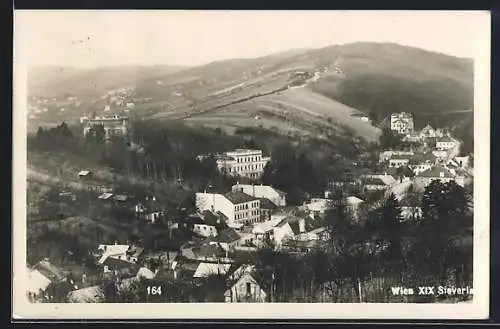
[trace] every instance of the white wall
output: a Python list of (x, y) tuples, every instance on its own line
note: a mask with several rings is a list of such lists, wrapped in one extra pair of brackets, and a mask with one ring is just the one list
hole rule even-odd
[(196, 193), (196, 207), (201, 211), (208, 210), (212, 210), (212, 205), (214, 211), (219, 211), (223, 213), (228, 219), (228, 225), (231, 226), (234, 222), (235, 215), (234, 206), (226, 197), (220, 194), (204, 193)]

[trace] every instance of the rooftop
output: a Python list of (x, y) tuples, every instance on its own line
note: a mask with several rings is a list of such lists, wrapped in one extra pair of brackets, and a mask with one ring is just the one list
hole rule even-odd
[(446, 143), (450, 142), (454, 142), (455, 141), (451, 138), (447, 136), (442, 136), (444, 137), (437, 138), (436, 142), (446, 142)]
[(226, 243), (230, 243), (236, 241), (240, 239), (240, 235), (233, 229), (231, 228), (227, 228), (221, 231), (220, 231), (218, 235), (213, 239), (213, 241)]
[(260, 208), (263, 209), (273, 210), (277, 208), (277, 207), (273, 202), (266, 198), (260, 198)]
[(450, 171), (450, 170), (444, 167), (435, 166), (421, 173), (417, 176), (423, 177), (432, 178), (453, 178), (454, 176)]
[(233, 191), (226, 193), (224, 196), (230, 201), (234, 204), (238, 204), (245, 203), (253, 201), (258, 200), (258, 199), (254, 197), (240, 191)]

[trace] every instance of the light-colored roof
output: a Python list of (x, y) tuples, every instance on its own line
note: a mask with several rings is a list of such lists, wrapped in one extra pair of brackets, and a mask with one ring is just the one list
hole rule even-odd
[(227, 264), (207, 263), (200, 263), (197, 268), (193, 276), (195, 278), (199, 278), (206, 277), (210, 275), (219, 274), (225, 275), (227, 273), (231, 266), (231, 264)]
[(32, 270), (28, 269), (28, 284), (27, 291), (31, 293), (35, 293), (35, 294), (45, 290), (50, 285), (51, 281), (50, 279), (46, 277), (37, 270)]
[(330, 200), (328, 199), (315, 199), (313, 202), (305, 204), (304, 207), (312, 211), (323, 211), (327, 209), (329, 205)]
[(224, 195), (228, 200), (234, 204), (238, 204), (245, 203), (253, 201), (258, 200), (258, 199), (254, 197), (240, 191), (232, 191), (225, 194)]
[(101, 194), (98, 198), (104, 200), (106, 200), (112, 197), (114, 195), (111, 193), (105, 193)]
[(103, 254), (99, 261), (101, 265), (108, 257), (113, 256), (121, 255), (125, 255), (126, 253), (129, 249), (129, 245), (121, 245), (115, 244), (117, 245), (112, 244), (114, 245), (99, 245), (98, 250), (102, 250)]
[(263, 222), (256, 224), (253, 228), (252, 233), (257, 233), (263, 234), (266, 232), (270, 231), (283, 220), (286, 216), (277, 216), (268, 221)]
[(354, 205), (359, 204), (364, 202), (365, 201), (361, 199), (354, 196), (350, 196), (346, 198), (348, 204)]
[(454, 176), (450, 171), (450, 170), (444, 167), (441, 167), (435, 166), (431, 168), (420, 173), (418, 176), (422, 177), (433, 178), (453, 178)]
[(152, 271), (145, 267), (141, 267), (138, 272), (137, 275), (137, 277), (142, 277), (146, 279), (152, 279), (155, 277), (155, 273), (152, 272)]
[(239, 189), (237, 188), (242, 188), (245, 193), (251, 193), (255, 192), (255, 196), (258, 197), (267, 197), (271, 194), (276, 193), (282, 196), (286, 193), (269, 185), (257, 185), (241, 184), (237, 184), (232, 187), (232, 190)]
[(103, 301), (105, 296), (100, 286), (93, 286), (84, 288), (72, 291), (68, 293), (68, 301), (71, 303), (94, 303)]
[(89, 170), (83, 170), (79, 172), (78, 175), (81, 176), (85, 176), (91, 173), (90, 172)]

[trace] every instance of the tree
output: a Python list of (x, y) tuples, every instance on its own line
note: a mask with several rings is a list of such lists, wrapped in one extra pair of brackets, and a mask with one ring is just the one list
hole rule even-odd
[(455, 246), (452, 242), (455, 237), (461, 235), (470, 233), (472, 226), (472, 216), (470, 206), (470, 201), (463, 187), (459, 186), (454, 182), (443, 183), (437, 180), (433, 180), (425, 189), (422, 201), (423, 220), (419, 227), (422, 240), (418, 247), (421, 249), (420, 260), (421, 264), (426, 264), (430, 272), (441, 277), (445, 275), (446, 261), (446, 256), (453, 252)]

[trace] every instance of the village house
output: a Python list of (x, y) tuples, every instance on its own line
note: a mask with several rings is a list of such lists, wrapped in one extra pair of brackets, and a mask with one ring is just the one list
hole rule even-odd
[(319, 216), (323, 216), (330, 207), (331, 205), (331, 200), (323, 198), (312, 198), (308, 203), (304, 203), (303, 205), (299, 207), (299, 210), (306, 211), (309, 215), (314, 217)]
[(264, 198), (269, 200), (277, 206), (282, 207), (286, 206), (286, 193), (283, 192), (271, 186), (263, 185), (253, 185), (237, 184), (232, 187), (232, 191), (240, 191), (257, 198)]
[(213, 237), (217, 236), (218, 232), (216, 223), (209, 220), (205, 221), (203, 214), (197, 213), (199, 214), (189, 215), (187, 220), (189, 225), (194, 233), (203, 237)]
[(77, 175), (79, 179), (83, 180), (87, 180), (92, 178), (93, 174), (90, 170), (81, 170)]
[(122, 278), (128, 278), (136, 276), (140, 267), (137, 264), (116, 258), (111, 257), (107, 257), (102, 264), (103, 272), (105, 274), (115, 276)]
[(410, 159), (409, 164), (408, 162), (408, 167), (413, 170), (414, 174), (417, 175), (421, 172), (425, 171), (429, 169), (436, 164), (437, 160), (437, 157), (433, 154), (430, 152), (426, 152), (428, 153), (415, 153)]
[(413, 132), (414, 127), (414, 123), (412, 114), (410, 113), (402, 112), (400, 113), (392, 113), (391, 116), (391, 130), (399, 134), (404, 135)]
[(422, 141), (421, 135), (417, 132), (412, 132), (404, 136), (402, 140), (407, 143), (418, 143)]
[(292, 216), (284, 218), (281, 222), (276, 225), (273, 231), (273, 238), (275, 243), (278, 248), (280, 248), (283, 242), (290, 239), (293, 240), (298, 235), (305, 232), (305, 220)]
[(225, 276), (228, 272), (231, 267), (231, 264), (225, 263), (212, 263), (200, 262), (193, 276), (194, 279), (201, 278), (205, 278), (211, 275), (220, 275)]
[(399, 155), (393, 154), (390, 159), (389, 162), (389, 167), (395, 168), (404, 167), (408, 166), (411, 156), (409, 155)]
[(459, 185), (464, 186), (464, 176), (457, 176), (452, 173), (449, 169), (443, 166), (433, 166), (432, 168), (420, 173), (419, 175), (415, 177), (415, 184), (423, 188), (430, 184), (432, 181), (437, 180), (441, 181), (443, 183), (447, 183), (451, 181), (455, 181)]
[(444, 136), (436, 139), (436, 149), (441, 150), (448, 150), (456, 146), (456, 141), (450, 137), (448, 136)]
[(273, 202), (268, 199), (264, 198), (260, 198), (260, 206), (261, 216), (263, 221), (270, 220), (272, 215), (272, 214), (276, 212), (278, 208)]
[(429, 138), (435, 138), (436, 136), (436, 130), (430, 125), (428, 125), (422, 129), (420, 133), (420, 136), (422, 140)]
[(403, 221), (407, 221), (418, 220), (422, 218), (423, 216), (423, 212), (421, 207), (406, 206), (402, 206), (401, 209), (401, 216)]
[(262, 286), (256, 278), (255, 267), (243, 265), (236, 270), (237, 274), (230, 275), (228, 280), (229, 286), (224, 295), (226, 303), (251, 302), (256, 303), (267, 302), (267, 294), (262, 287)]
[(214, 238), (213, 238), (209, 240), (218, 243), (225, 251), (229, 251), (234, 249), (234, 247), (238, 244), (241, 239), (241, 235), (232, 228), (227, 228), (223, 230)]
[(102, 265), (107, 258), (112, 258), (125, 261), (131, 263), (137, 263), (142, 254), (144, 250), (143, 248), (134, 246), (126, 245), (114, 244), (112, 245), (99, 245), (97, 251), (97, 255), (99, 258), (98, 263)]
[(144, 202), (139, 202), (135, 207), (135, 211), (137, 218), (145, 220), (149, 222), (154, 223), (158, 220), (166, 215), (166, 212), (163, 206), (158, 202), (154, 196), (150, 198), (146, 197)]
[(186, 258), (192, 260), (210, 262), (231, 262), (231, 260), (228, 256), (228, 251), (223, 248), (219, 243), (211, 240), (209, 240), (196, 243), (189, 243), (181, 247), (181, 255)]
[(362, 184), (366, 190), (371, 191), (380, 191), (385, 190), (392, 186), (397, 181), (392, 175), (384, 174), (370, 174), (368, 175), (364, 175), (360, 176)]
[(469, 166), (469, 156), (462, 156), (460, 157), (456, 157), (450, 160), (448, 164), (447, 165), (451, 164), (452, 165), (457, 168), (467, 169)]
[(262, 221), (262, 218), (260, 208), (260, 200), (254, 197), (240, 191), (232, 191), (225, 194), (203, 193), (196, 193), (196, 206), (199, 211), (210, 210), (213, 212), (219, 211), (227, 217), (227, 226), (239, 229), (246, 225), (251, 225)]

